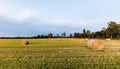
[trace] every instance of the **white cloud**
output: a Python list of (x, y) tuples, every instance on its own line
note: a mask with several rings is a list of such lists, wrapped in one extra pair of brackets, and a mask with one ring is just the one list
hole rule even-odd
[(10, 11), (9, 8), (4, 5), (0, 5), (0, 16), (7, 16)]
[(71, 19), (67, 19), (63, 18), (65, 19), (61, 18), (59, 19), (55, 19), (45, 20), (46, 23), (51, 25), (60, 26), (65, 26), (74, 27), (85, 26), (86, 24), (86, 22), (81, 20)]
[(72, 29), (80, 29), (78, 30), (83, 29), (88, 29), (94, 31), (98, 30), (96, 31), (98, 31), (102, 29), (103, 27), (107, 27), (107, 22), (109, 21), (108, 18), (101, 18), (97, 19), (99, 18), (93, 19), (87, 19), (81, 20), (83, 19), (79, 20), (81, 19), (76, 20), (78, 19), (71, 19), (63, 18), (60, 18), (56, 19), (51, 19), (45, 20), (43, 21), (47, 24), (45, 25), (51, 25), (57, 27), (62, 27), (60, 28), (64, 27), (68, 27)]
[(22, 9), (24, 10), (20, 10), (15, 16), (11, 17), (16, 20), (21, 22), (24, 21), (28, 20), (32, 18), (36, 15), (36, 11), (31, 9)]
[(35, 17), (37, 15), (37, 11), (33, 9), (27, 9), (29, 8), (23, 9), (21, 9), (17, 8), (17, 9), (9, 7), (4, 5), (0, 5), (0, 17), (2, 18), (6, 18), (6, 20), (12, 21), (14, 23), (20, 23), (18, 24), (22, 23), (23, 23), (23, 22)]

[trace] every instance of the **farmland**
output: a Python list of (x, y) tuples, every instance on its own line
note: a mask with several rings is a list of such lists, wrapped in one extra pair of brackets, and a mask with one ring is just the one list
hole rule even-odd
[(23, 39), (0, 39), (0, 69), (119, 69), (120, 67), (120, 40), (112, 40), (111, 42), (107, 42), (104, 40), (100, 40), (103, 41), (105, 46), (104, 50), (100, 51), (94, 51), (88, 48), (86, 43), (87, 43), (84, 39), (60, 38), (56, 38), (54, 39), (29, 39), (30, 43), (29, 45), (21, 45), (21, 40)]

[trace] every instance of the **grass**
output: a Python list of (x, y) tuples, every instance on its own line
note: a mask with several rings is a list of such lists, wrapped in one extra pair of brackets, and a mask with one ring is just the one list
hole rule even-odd
[(104, 42), (105, 48), (104, 50), (100, 51), (93, 51), (87, 47), (86, 41), (83, 39), (75, 39), (65, 38), (67, 39), (61, 38), (62, 39), (58, 38), (59, 39), (55, 38), (57, 39), (30, 39), (30, 44), (28, 45), (21, 45), (21, 40), (19, 39), (0, 39), (0, 69), (119, 69), (120, 67), (120, 41), (118, 40), (113, 40), (110, 42), (105, 42), (105, 40), (100, 40)]

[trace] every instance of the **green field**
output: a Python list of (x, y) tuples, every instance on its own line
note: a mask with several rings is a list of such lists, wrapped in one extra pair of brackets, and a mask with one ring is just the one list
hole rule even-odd
[(111, 42), (107, 42), (104, 40), (100, 40), (103, 41), (105, 46), (104, 50), (100, 51), (92, 51), (91, 49), (87, 48), (87, 42), (83, 39), (61, 38), (55, 39), (29, 39), (30, 43), (29, 45), (21, 45), (21, 39), (0, 39), (0, 69), (119, 69), (120, 67), (120, 40), (112, 40)]

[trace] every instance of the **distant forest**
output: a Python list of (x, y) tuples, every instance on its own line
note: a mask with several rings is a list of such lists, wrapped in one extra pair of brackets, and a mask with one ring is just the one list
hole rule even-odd
[(20, 39), (24, 38), (22, 39), (26, 38), (24, 39), (28, 38), (26, 39), (32, 38), (36, 38), (34, 39), (41, 38), (112, 38), (110, 39), (116, 38), (120, 38), (120, 24), (119, 24), (115, 22), (112, 21), (108, 23), (108, 27), (106, 28), (102, 28), (102, 30), (100, 31), (92, 32), (89, 30), (83, 29), (83, 32), (81, 33), (77, 32), (69, 34), (69, 36), (66, 36), (66, 32), (60, 33), (62, 34), (58, 34), (55, 36), (51, 33), (49, 33), (46, 35), (43, 34), (30, 37), (0, 37), (2, 39), (14, 39), (12, 38), (16, 39)]

